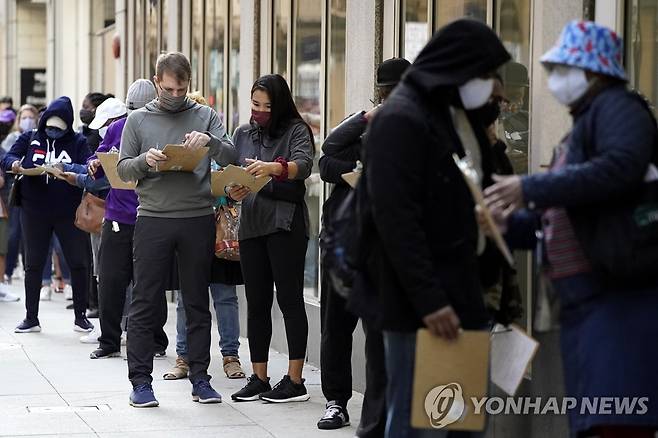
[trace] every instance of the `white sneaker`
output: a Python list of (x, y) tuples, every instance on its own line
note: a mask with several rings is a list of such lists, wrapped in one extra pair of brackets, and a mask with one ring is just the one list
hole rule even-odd
[(20, 297), (9, 292), (6, 287), (5, 285), (0, 285), (0, 302), (12, 302), (19, 301)]
[(80, 342), (86, 344), (97, 344), (101, 335), (101, 333), (100, 324), (96, 324), (91, 332), (87, 335), (81, 336), (80, 338)]
[(67, 300), (71, 300), (73, 299), (73, 295), (72, 288), (71, 286), (67, 284), (64, 288), (64, 298)]
[(51, 299), (52, 289), (49, 285), (47, 286), (43, 286), (41, 287), (40, 296), (40, 300), (43, 301), (50, 301)]

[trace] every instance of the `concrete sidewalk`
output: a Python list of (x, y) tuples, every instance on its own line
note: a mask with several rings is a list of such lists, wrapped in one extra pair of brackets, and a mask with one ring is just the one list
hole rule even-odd
[[(12, 329), (25, 317), (24, 300), (14, 303), (0, 303), (0, 437), (190, 437), (325, 437), (332, 438), (353, 437), (361, 407), (362, 395), (355, 393), (350, 405), (353, 426), (336, 431), (319, 431), (315, 424), (324, 411), (325, 400), (321, 394), (319, 369), (307, 366), (305, 370), (306, 385), (311, 395), (310, 402), (272, 405), (259, 402), (233, 403), (229, 395), (244, 385), (245, 380), (229, 380), (223, 374), (221, 357), (218, 350), (216, 327), (213, 322), (212, 362), (209, 371), (213, 377), (212, 384), (224, 397), (224, 402), (217, 405), (201, 405), (191, 401), (189, 380), (165, 381), (161, 377), (175, 362), (175, 307), (170, 303), (166, 330), (170, 340), (167, 358), (154, 361), (154, 389), (160, 404), (160, 408), (136, 409), (129, 406), (128, 397), (131, 387), (127, 377), (127, 365), (124, 348), (121, 358), (90, 360), (88, 355), (96, 346), (78, 342), (81, 334), (73, 331), (73, 312), (64, 308), (68, 303), (61, 294), (54, 294), (52, 301), (40, 303), (41, 333), (15, 334)], [(287, 356), (273, 352), (270, 356), (270, 376), (276, 383), (287, 370)], [(241, 339), (242, 345), (240, 352), (246, 374), (251, 373), (246, 339)], [(23, 297), (23, 283), (15, 281), (11, 291)]]

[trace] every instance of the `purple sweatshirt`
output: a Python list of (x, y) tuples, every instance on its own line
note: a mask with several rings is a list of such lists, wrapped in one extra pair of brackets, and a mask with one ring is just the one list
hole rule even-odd
[[(136, 221), (138, 202), (138, 198), (134, 190), (130, 190), (116, 189), (112, 188), (107, 196), (105, 206), (105, 220), (111, 221), (115, 221), (122, 224), (134, 225)], [(110, 124), (103, 140), (100, 144), (96, 152), (109, 152), (113, 147), (120, 148), (121, 136), (126, 121), (125, 117)], [(95, 176), (98, 178), (104, 176), (103, 168), (99, 168)], [(88, 159), (92, 160), (97, 158), (95, 154)]]

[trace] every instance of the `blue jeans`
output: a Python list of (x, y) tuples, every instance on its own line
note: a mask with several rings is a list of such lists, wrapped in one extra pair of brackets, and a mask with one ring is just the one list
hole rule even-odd
[(416, 429), (411, 427), (411, 408), (416, 348), (416, 332), (403, 332), (383, 331), (386, 360), (386, 369), (388, 377), (387, 396), (387, 417), (385, 438), (454, 438), (458, 437), (469, 438), (476, 438), (483, 437), (485, 433), (461, 432), (444, 430)]
[[(239, 337), (240, 330), (239, 325), (239, 316), (237, 292), (235, 286), (216, 283), (210, 284), (210, 290), (215, 310), (218, 323), (218, 330), (220, 338), (219, 343), (220, 350), (223, 357), (232, 356), (238, 357), (238, 351), (240, 346)], [(186, 318), (182, 296), (179, 290), (177, 294), (178, 299), (176, 312), (177, 314), (177, 326), (176, 349), (177, 355), (187, 359), (187, 341)]]

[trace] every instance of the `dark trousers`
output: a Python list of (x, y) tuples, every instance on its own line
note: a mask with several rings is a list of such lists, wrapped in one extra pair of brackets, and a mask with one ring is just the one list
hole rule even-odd
[(133, 385), (152, 382), (154, 343), (154, 328), (161, 316), (160, 310), (174, 257), (177, 257), (180, 282), (184, 295), (185, 310), (188, 323), (188, 355), (191, 381), (210, 380), (207, 370), (210, 362), (211, 320), (208, 291), (215, 238), (215, 222), (214, 215), (200, 217), (171, 219), (167, 218), (139, 217), (134, 230), (134, 266), (135, 280), (128, 324), (127, 354), (130, 379)]
[(6, 263), (5, 274), (11, 279), (18, 262), (19, 253), (21, 252), (22, 231), (21, 222), (21, 211), (20, 207), (15, 207), (10, 207), (9, 213), (8, 232), (8, 250), (6, 258)]
[[(99, 340), (100, 348), (109, 351), (120, 351), (121, 325), (124, 312), (127, 288), (133, 280), (133, 236), (135, 225), (119, 224), (119, 231), (113, 231), (111, 220), (103, 223), (99, 260), (99, 279), (99, 315), (102, 334)], [(168, 345), (168, 339), (163, 327), (166, 322), (167, 314), (166, 296), (163, 294), (158, 307), (158, 313), (155, 319), (154, 334), (155, 351), (165, 351)]]
[[(323, 394), (328, 401), (335, 401), (345, 408), (352, 395), (352, 365), (351, 361), (353, 334), (359, 319), (346, 309), (346, 301), (334, 291), (327, 273), (323, 270), (322, 274), (321, 307), (321, 377)], [(366, 362), (366, 388), (361, 415), (361, 420), (357, 433), (358, 438), (382, 437), (385, 431), (386, 419), (386, 382), (385, 355), (382, 334), (363, 323), (366, 340), (365, 346)]]
[(289, 360), (305, 359), (308, 333), (308, 323), (303, 295), (305, 257), (308, 240), (305, 233), (305, 227), (302, 209), (297, 208), (289, 231), (281, 231), (270, 235), (240, 241), (241, 264), (245, 283), (245, 290), (248, 307), (248, 335), (251, 361), (257, 363), (267, 362), (272, 333), (272, 325), (271, 312), (274, 294), (274, 285), (276, 285), (278, 305), (283, 315), (288, 346)]
[(38, 318), (40, 288), (42, 284), (42, 276), (53, 232), (58, 236), (64, 256), (68, 262), (71, 273), (71, 283), (73, 291), (74, 310), (76, 318), (84, 316), (87, 307), (88, 291), (88, 278), (90, 266), (89, 251), (89, 238), (87, 234), (74, 226), (74, 216), (57, 218), (50, 218), (43, 213), (27, 212), (23, 208), (21, 216), (25, 246), (26, 268), (25, 283), (27, 318), (33, 320)]

